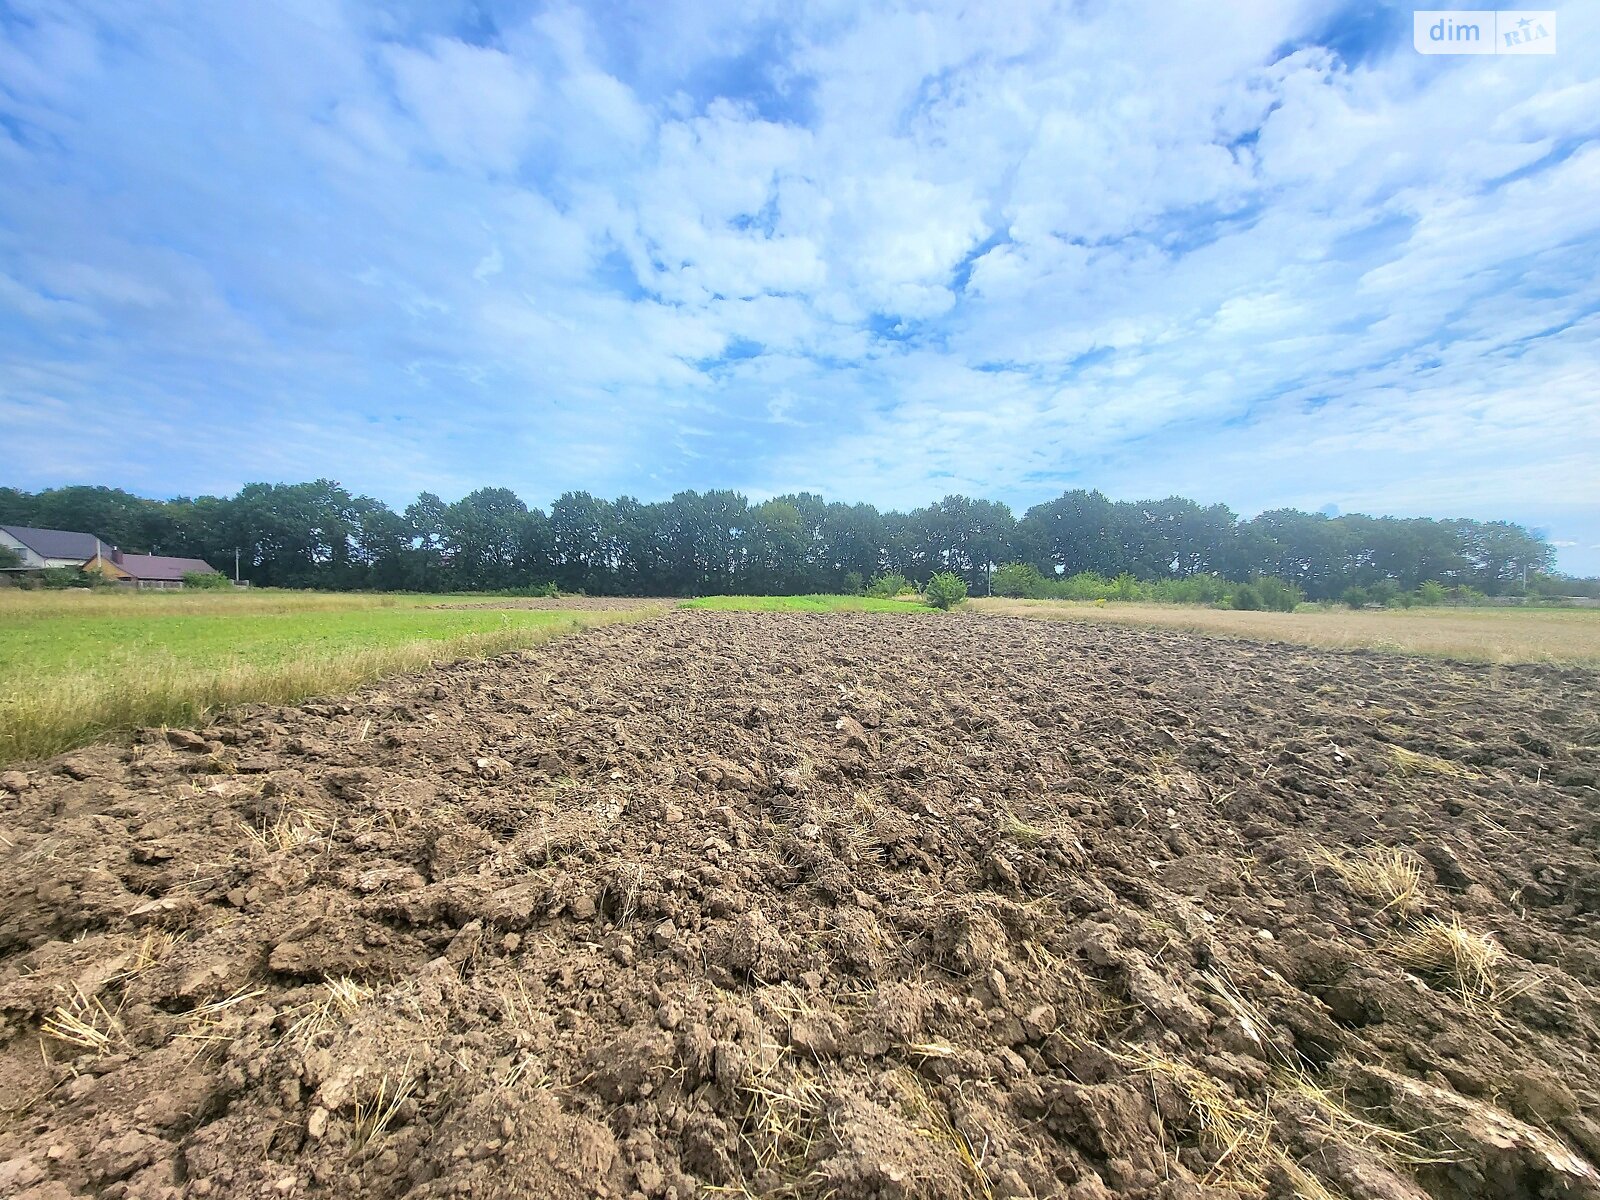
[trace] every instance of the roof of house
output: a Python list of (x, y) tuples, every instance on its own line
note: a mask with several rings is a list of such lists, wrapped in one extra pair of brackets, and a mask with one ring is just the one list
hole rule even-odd
[(0, 526), (1, 530), (42, 557), (48, 559), (74, 559), (85, 563), (100, 551), (101, 541), (91, 534), (70, 531), (14, 526)]
[(188, 572), (215, 573), (215, 569), (202, 559), (124, 553), (114, 564), (136, 580), (163, 581), (181, 581), (183, 575)]

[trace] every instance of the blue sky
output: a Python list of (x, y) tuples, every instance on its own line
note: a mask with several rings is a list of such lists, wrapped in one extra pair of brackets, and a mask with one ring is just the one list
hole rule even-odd
[(738, 487), (756, 498), (795, 489), (907, 507), (956, 491), (1028, 505), (1080, 485), (1126, 498), (1180, 494), (1250, 513), (1273, 507), (1518, 519), (1547, 532), (1570, 572), (1600, 571), (1600, 5), (1562, 7), (1556, 56), (1422, 57), (1410, 48), (1411, 7), (1276, 0), (961, 4), (424, 1), (410, 4), (0, 1), (0, 481), (29, 488), (98, 481), (157, 496), (232, 491), (246, 481), (329, 477), (400, 506), (426, 488), (451, 499), (479, 485), (506, 485), (540, 505), (569, 488), (655, 499), (687, 487)]

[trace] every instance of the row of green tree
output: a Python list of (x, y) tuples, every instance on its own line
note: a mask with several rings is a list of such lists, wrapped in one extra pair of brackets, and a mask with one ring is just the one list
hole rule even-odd
[(844, 504), (803, 492), (754, 503), (736, 491), (682, 492), (661, 503), (566, 492), (544, 512), (503, 488), (482, 488), (451, 504), (428, 492), (399, 512), (329, 480), (295, 484), (251, 483), (233, 496), (149, 500), (112, 487), (72, 486), (32, 493), (0, 487), (0, 523), (88, 531), (126, 550), (201, 557), (231, 576), (237, 550), (240, 575), (259, 586), (438, 591), (519, 589), (548, 584), (593, 594), (807, 593), (859, 589), (866, 580), (892, 573), (923, 581), (944, 570), (960, 576), (977, 595), (988, 592), (996, 565), (1017, 562), (1052, 580), (1084, 572), (1150, 580), (1213, 577), (1242, 581), (1268, 575), (1288, 582), (1312, 599), (1337, 599), (1353, 587), (1412, 591), (1428, 580), (1498, 595), (1548, 581), (1555, 555), (1543, 538), (1514, 523), (1326, 515), (1281, 509), (1242, 521), (1224, 505), (1202, 506), (1187, 499), (1117, 502), (1096, 491), (1072, 490), (1017, 517), (1004, 504), (956, 495), (908, 512), (882, 511), (866, 503)]

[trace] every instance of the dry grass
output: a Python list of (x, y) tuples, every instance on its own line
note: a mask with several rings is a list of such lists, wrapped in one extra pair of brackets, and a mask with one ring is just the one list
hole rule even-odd
[(1381, 651), (1497, 663), (1545, 662), (1600, 666), (1600, 610), (1495, 608), (1361, 611), (1340, 608), (1289, 613), (1236, 611), (1195, 606), (1123, 603), (1098, 606), (1091, 603), (979, 598), (966, 606), (979, 613), (1061, 621), (1085, 621), (1165, 627), (1254, 640), (1273, 640), (1331, 649), (1369, 648)]
[(799, 1069), (789, 1069), (781, 1047), (766, 1047), (772, 1054), (768, 1067), (749, 1078), (740, 1086), (747, 1103), (740, 1128), (740, 1137), (759, 1169), (772, 1171), (799, 1189), (821, 1116), (823, 1096), (818, 1082)]
[(1398, 746), (1389, 746), (1389, 754), (1397, 774), (1409, 778), (1425, 776), (1442, 776), (1459, 779), (1479, 778), (1479, 773), (1459, 763), (1423, 752), (1414, 751)]
[(73, 988), (67, 994), (66, 1000), (54, 1008), (42, 1021), (42, 1032), (53, 1040), (102, 1056), (121, 1043), (123, 1035), (121, 1022), (97, 996)]
[(930, 1095), (924, 1082), (918, 1075), (903, 1070), (896, 1072), (894, 1078), (917, 1124), (916, 1132), (939, 1149), (952, 1155), (961, 1165), (970, 1185), (970, 1194), (982, 1200), (993, 1200), (994, 1192), (983, 1164), (983, 1148), (975, 1148), (967, 1136), (953, 1123), (945, 1106)]
[[(1358, 1147), (1381, 1164), (1412, 1166), (1456, 1161), (1453, 1149), (1438, 1154), (1428, 1148), (1419, 1134), (1388, 1128), (1352, 1111), (1341, 1096), (1317, 1083), (1301, 1058), (1279, 1051), (1268, 1054), (1277, 1065), (1259, 1097), (1239, 1095), (1202, 1069), (1139, 1044), (1118, 1050), (1101, 1046), (1114, 1058), (1151, 1082), (1152, 1091), (1163, 1089), (1179, 1098), (1188, 1113), (1176, 1120), (1177, 1130), (1162, 1130), (1180, 1146), (1189, 1140), (1208, 1151), (1212, 1161), (1205, 1184), (1248, 1197), (1272, 1194), (1286, 1180), (1296, 1196), (1319, 1200), (1339, 1195), (1306, 1168), (1318, 1155), (1295, 1157), (1287, 1143), (1326, 1148), (1339, 1145)], [(1247, 1035), (1269, 1050), (1278, 1044), (1264, 1010), (1219, 968), (1205, 974), (1206, 981)]]
[(1205, 1182), (1218, 1186), (1243, 1185), (1246, 1190), (1259, 1190), (1274, 1159), (1271, 1152), (1272, 1122), (1265, 1108), (1258, 1108), (1233, 1094), (1213, 1077), (1183, 1061), (1167, 1058), (1140, 1045), (1112, 1052), (1113, 1056), (1138, 1073), (1166, 1083), (1183, 1098), (1190, 1111), (1195, 1138), (1215, 1155), (1213, 1165)]
[(395, 1084), (386, 1073), (380, 1079), (377, 1088), (373, 1095), (356, 1100), (351, 1132), (351, 1150), (357, 1154), (382, 1136), (392, 1124), (401, 1106), (410, 1096), (416, 1084), (415, 1078), (407, 1078), (403, 1083)]
[(317, 815), (308, 811), (295, 809), (282, 812), (275, 821), (262, 823), (259, 827), (247, 825), (243, 826), (245, 832), (252, 842), (264, 852), (288, 852), (317, 840), (320, 834), (317, 824)]
[(1312, 855), (1313, 864), (1328, 868), (1355, 894), (1380, 905), (1380, 912), (1393, 910), (1403, 915), (1408, 914), (1419, 904), (1422, 881), (1421, 867), (1415, 857), (1403, 850), (1391, 847), (1371, 846), (1361, 851), (1338, 853), (1319, 847)]
[(1324, 1143), (1358, 1146), (1383, 1163), (1417, 1165), (1453, 1161), (1452, 1156), (1430, 1153), (1416, 1135), (1384, 1127), (1355, 1114), (1335, 1095), (1292, 1066), (1279, 1070), (1261, 1102), (1242, 1099), (1205, 1072), (1185, 1062), (1165, 1057), (1141, 1045), (1109, 1053), (1134, 1071), (1168, 1087), (1182, 1099), (1189, 1111), (1189, 1127), (1183, 1131), (1211, 1153), (1214, 1162), (1204, 1181), (1210, 1186), (1252, 1197), (1270, 1193), (1274, 1175), (1288, 1179), (1296, 1195), (1312, 1200), (1338, 1195), (1294, 1158), (1279, 1140), (1279, 1122), (1285, 1120)]
[(323, 996), (304, 1007), (304, 1011), (289, 1028), (287, 1035), (308, 1041), (323, 1032), (332, 1029), (341, 1021), (348, 1022), (373, 995), (373, 991), (347, 975), (323, 981)]
[(1446, 982), (1470, 1005), (1498, 1005), (1516, 992), (1501, 987), (1500, 972), (1506, 961), (1505, 952), (1490, 934), (1464, 926), (1456, 915), (1448, 919), (1428, 918), (1391, 940), (1385, 948), (1387, 952), (1418, 974)]
[(164, 931), (152, 928), (147, 930), (134, 950), (129, 965), (118, 975), (113, 977), (113, 981), (129, 978), (158, 965), (166, 959), (178, 945), (188, 937), (187, 931)]
[(264, 994), (265, 988), (251, 990), (242, 990), (224, 999), (204, 1003), (189, 1012), (186, 1027), (178, 1036), (202, 1042), (232, 1040), (236, 1028), (230, 1023), (231, 1010), (237, 1005)]
[(1455, 1156), (1430, 1152), (1416, 1134), (1391, 1129), (1368, 1120), (1351, 1111), (1343, 1097), (1320, 1086), (1303, 1074), (1295, 1073), (1282, 1081), (1278, 1094), (1286, 1094), (1300, 1101), (1296, 1110), (1329, 1141), (1358, 1146), (1383, 1159), (1412, 1166), (1453, 1161)]

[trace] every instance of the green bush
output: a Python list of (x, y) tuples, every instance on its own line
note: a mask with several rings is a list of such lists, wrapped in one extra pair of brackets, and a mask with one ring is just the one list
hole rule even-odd
[(1442, 583), (1432, 580), (1421, 583), (1417, 590), (1417, 601), (1424, 606), (1438, 606), (1444, 604), (1447, 596), (1447, 590)]
[(1225, 601), (1233, 585), (1215, 574), (1198, 574), (1191, 577), (1163, 579), (1139, 586), (1144, 598), (1159, 603), (1188, 604), (1219, 604)]
[(992, 593), (997, 596), (1017, 598), (1045, 598), (1047, 584), (1045, 578), (1032, 564), (1014, 562), (1001, 565), (994, 571), (991, 582)]
[(843, 593), (847, 595), (859, 596), (864, 594), (866, 587), (865, 581), (861, 572), (851, 570), (844, 574), (842, 588)]
[(924, 591), (929, 603), (942, 610), (948, 610), (960, 603), (967, 597), (968, 591), (966, 583), (956, 574), (949, 572), (939, 572), (932, 577)]
[(1294, 584), (1273, 576), (1259, 576), (1248, 586), (1252, 586), (1260, 600), (1262, 610), (1292, 612), (1304, 598), (1300, 589)]
[(1230, 601), (1231, 607), (1238, 610), (1257, 611), (1264, 609), (1265, 605), (1261, 596), (1254, 584), (1240, 584), (1233, 592)]
[(1111, 582), (1093, 570), (1076, 573), (1055, 585), (1053, 598), (1084, 601), (1108, 599), (1112, 596)]
[(1393, 604), (1400, 591), (1399, 585), (1390, 579), (1380, 579), (1369, 585), (1368, 590), (1370, 602), (1389, 606)]
[(232, 586), (231, 580), (225, 575), (220, 572), (206, 572), (190, 571), (182, 573), (182, 581), (185, 588), (203, 590), (218, 590), (228, 588)]
[(866, 594), (870, 597), (877, 598), (891, 599), (899, 595), (909, 587), (908, 582), (904, 576), (899, 574), (888, 574), (875, 577), (868, 586)]
[(87, 572), (75, 567), (44, 568), (40, 573), (41, 582), (46, 589), (59, 590), (78, 588), (89, 589), (104, 581), (104, 577), (94, 573)]
[(1368, 591), (1364, 588), (1356, 585), (1351, 585), (1344, 590), (1340, 599), (1353, 609), (1363, 608), (1369, 601)]

